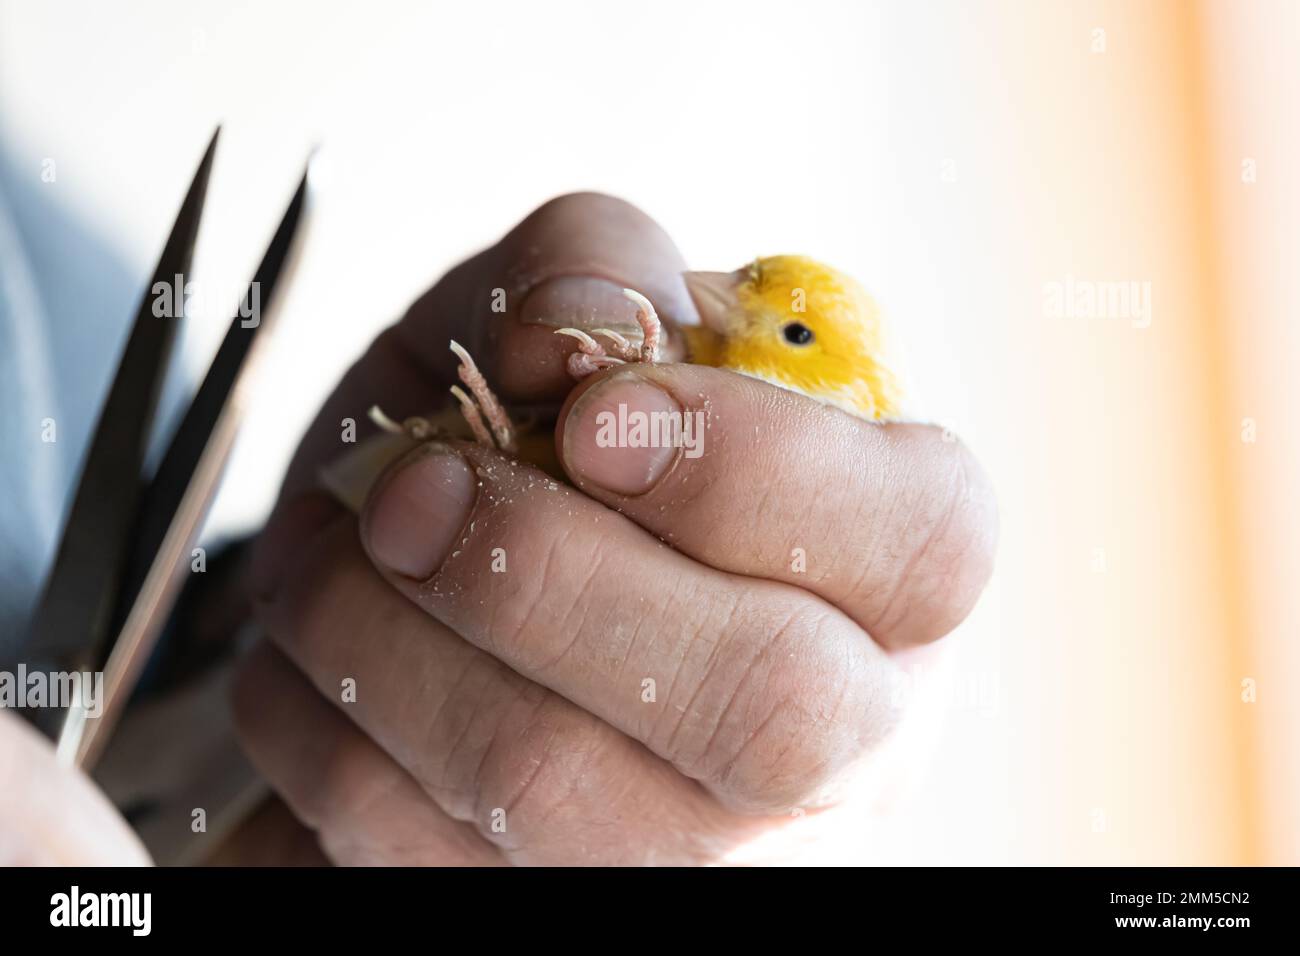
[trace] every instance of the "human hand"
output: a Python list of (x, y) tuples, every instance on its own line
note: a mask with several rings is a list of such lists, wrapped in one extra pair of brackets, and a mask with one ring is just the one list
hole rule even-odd
[[(355, 364), (303, 441), (252, 567), (260, 620), (270, 638), (245, 663), (236, 693), (236, 715), (250, 756), (332, 858), (341, 863), (707, 863), (731, 860), (854, 797), (856, 780), (881, 774), (880, 747), (898, 722), (910, 658), (962, 621), (989, 575), (996, 521), (991, 492), (969, 453), (931, 426), (864, 422), (802, 396), (725, 371), (689, 365), (628, 366), (570, 388), (558, 325), (619, 326), (632, 320), (623, 285), (643, 291), (667, 320), (691, 321), (695, 312), (679, 275), (686, 267), (664, 232), (637, 210), (609, 197), (578, 195), (547, 203), (491, 249), (453, 270)], [(359, 521), (312, 487), (319, 467), (339, 454), (339, 423), (376, 403), (400, 416), (439, 407), (454, 375), (449, 338), (468, 344), (501, 395), (516, 402), (563, 402), (556, 443), (577, 491), (486, 448), (457, 443), (421, 447), (382, 478)], [(633, 409), (703, 411), (708, 418), (703, 455), (658, 457), (649, 449), (598, 447), (594, 416), (621, 403)], [(506, 313), (490, 309), (496, 289), (504, 290)]]
[(0, 710), (0, 866), (105, 866), (147, 865), (150, 861), (141, 843), (102, 793), (80, 772), (57, 763), (52, 747), (23, 721)]

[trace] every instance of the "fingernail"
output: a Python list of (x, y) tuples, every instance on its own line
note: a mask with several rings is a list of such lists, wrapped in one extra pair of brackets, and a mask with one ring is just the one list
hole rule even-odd
[(521, 308), (520, 316), (521, 322), (557, 328), (573, 327), (586, 330), (608, 328), (636, 341), (640, 340), (641, 332), (636, 320), (637, 306), (628, 299), (620, 285), (603, 279), (586, 276), (562, 276), (547, 280), (533, 289), (527, 296)]
[(666, 474), (678, 454), (670, 427), (662, 423), (682, 420), (683, 409), (669, 394), (632, 372), (621, 372), (594, 386), (577, 401), (565, 422), (563, 447), (566, 469), (581, 483), (590, 482), (618, 495), (631, 496), (646, 493)]
[(257, 541), (248, 571), (250, 591), (264, 602), (272, 600), (278, 588), (285, 569), (292, 561), (293, 557), (327, 524), (343, 513), (343, 509), (328, 493), (312, 491), (290, 501), (275, 510)]
[(368, 504), (363, 520), (364, 533), (372, 558), (389, 571), (420, 581), (428, 579), (440, 568), (464, 529), (476, 496), (476, 481), (470, 468), (461, 456), (447, 446), (427, 445), (397, 471), (386, 478)]

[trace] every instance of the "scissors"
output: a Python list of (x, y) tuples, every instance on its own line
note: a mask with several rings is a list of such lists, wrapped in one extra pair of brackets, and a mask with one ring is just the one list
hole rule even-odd
[(200, 162), (145, 293), (95, 429), (54, 561), (23, 648), (24, 665), (62, 674), (103, 673), (94, 702), (83, 688), (69, 704), (29, 711), (37, 725), (56, 741), (59, 760), (86, 768), (97, 760), (173, 609), (191, 567), (191, 555), (232, 448), (266, 342), (278, 285), (296, 261), (294, 240), (307, 203), (309, 163), (214, 358), (151, 478), (144, 475), (149, 438), (182, 309), (167, 309), (168, 317), (159, 317), (157, 302), (160, 288), (182, 303), (220, 131), (218, 126)]

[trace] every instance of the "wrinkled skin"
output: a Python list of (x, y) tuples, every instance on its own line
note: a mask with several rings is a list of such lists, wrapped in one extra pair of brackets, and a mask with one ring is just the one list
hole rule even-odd
[[(303, 440), (255, 557), (248, 583), (267, 639), (243, 662), (234, 699), (245, 748), (279, 795), (335, 862), (417, 864), (713, 863), (833, 852), (837, 829), (818, 824), (845, 810), (861, 815), (902, 771), (889, 752), (913, 684), (947, 650), (942, 640), (969, 612), (991, 571), (997, 513), (986, 478), (967, 450), (930, 425), (869, 423), (797, 394), (723, 370), (671, 363), (682, 351), (671, 324), (696, 320), (679, 252), (657, 223), (620, 200), (585, 193), (556, 199), (535, 211), (496, 245), (453, 270), (378, 339), (345, 377)], [(574, 488), (554, 483), (530, 466), (465, 442), (420, 449), (384, 474), (358, 517), (315, 488), (318, 470), (343, 452), (339, 423), (376, 403), (398, 417), (441, 406), (454, 375), (451, 338), (466, 344), (507, 401), (558, 405), (557, 449)], [(607, 370), (574, 387), (564, 368), (574, 342), (552, 333), (560, 325), (627, 327), (633, 306), (616, 293), (624, 285), (647, 294), (670, 327), (662, 364)], [(645, 450), (598, 447), (591, 438), (596, 412), (665, 395), (679, 408), (707, 415), (703, 454), (650, 463), (623, 458)]]

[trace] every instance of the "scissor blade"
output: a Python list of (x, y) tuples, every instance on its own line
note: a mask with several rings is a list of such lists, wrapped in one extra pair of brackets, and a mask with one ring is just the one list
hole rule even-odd
[[(59, 740), (60, 754), (80, 765), (93, 764), (112, 730), (168, 618), (191, 566), (191, 553), (220, 481), (250, 392), (249, 373), (261, 352), (267, 324), (260, 313), (273, 307), (276, 288), (292, 261), (293, 241), (305, 209), (309, 176), (305, 173), (283, 217), (208, 372), (172, 440), (146, 495), (139, 527), (136, 575), (123, 592), (121, 632), (104, 669), (101, 714), (90, 722), (74, 708)], [(250, 305), (256, 301), (261, 307), (254, 322)]]
[(232, 389), (241, 372), (249, 350), (261, 330), (260, 311), (270, 305), (290, 251), (306, 198), (307, 180), (305, 173), (285, 212), (206, 375), (167, 448), (143, 500), (129, 570), (114, 623), (118, 628), (123, 624), (153, 563), (158, 558), (164, 539), (174, 519)]
[[(141, 491), (141, 473), (178, 319), (154, 315), (155, 289), (159, 282), (171, 286), (188, 272), (208, 186), (219, 130), (213, 136), (195, 175), (142, 300), (109, 393), (101, 410), (53, 566), (34, 616), (23, 653), (35, 665), (60, 670), (77, 670), (95, 661), (104, 651)], [(173, 302), (183, 299), (183, 289), (173, 289)]]

